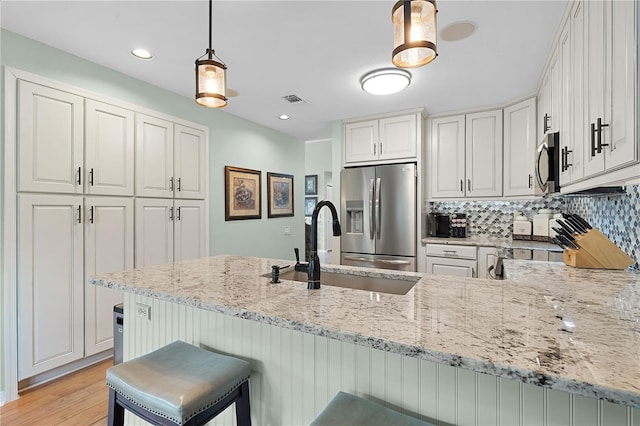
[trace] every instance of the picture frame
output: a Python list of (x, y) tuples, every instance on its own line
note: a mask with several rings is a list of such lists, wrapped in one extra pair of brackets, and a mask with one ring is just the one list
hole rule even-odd
[(261, 219), (261, 171), (231, 166), (225, 166), (225, 221), (251, 219)]
[(305, 197), (305, 216), (312, 216), (313, 211), (318, 201), (318, 197)]
[(317, 195), (317, 175), (306, 175), (305, 178), (305, 195)]
[(294, 179), (293, 175), (268, 172), (267, 174), (268, 208), (268, 218), (285, 217), (294, 216)]

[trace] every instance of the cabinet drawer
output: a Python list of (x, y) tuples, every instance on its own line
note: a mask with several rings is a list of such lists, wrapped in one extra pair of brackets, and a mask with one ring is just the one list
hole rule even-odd
[(427, 244), (426, 248), (427, 256), (450, 257), (454, 258), (467, 259), (477, 259), (477, 248), (474, 246), (450, 245), (436, 244)]

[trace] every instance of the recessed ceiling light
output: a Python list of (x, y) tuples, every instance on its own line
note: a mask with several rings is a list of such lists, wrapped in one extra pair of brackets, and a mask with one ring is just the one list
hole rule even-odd
[(146, 60), (151, 60), (153, 57), (151, 53), (144, 49), (138, 48), (131, 50), (131, 54), (135, 57), (139, 59)]
[(290, 119), (290, 116), (286, 115), (288, 114), (283, 114), (278, 117), (281, 120), (286, 120)]
[(403, 69), (393, 68), (385, 68), (371, 71), (363, 76), (360, 80), (361, 86), (365, 92), (376, 95), (387, 95), (396, 93), (407, 87), (411, 81), (411, 74), (407, 71)]
[(477, 26), (475, 23), (468, 21), (462, 21), (458, 22), (455, 22), (447, 26), (441, 30), (440, 34), (440, 38), (445, 41), (457, 41), (462, 40), (469, 37), (477, 30)]

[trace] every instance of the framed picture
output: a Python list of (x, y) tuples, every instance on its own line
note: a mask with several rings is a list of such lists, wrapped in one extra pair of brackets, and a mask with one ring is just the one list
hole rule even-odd
[(268, 196), (268, 218), (279, 217), (294, 216), (294, 202), (293, 175), (280, 174), (267, 172)]
[(312, 216), (313, 211), (318, 201), (317, 198), (319, 197), (305, 197), (305, 216)]
[(261, 219), (261, 172), (257, 170), (246, 169), (229, 166), (225, 166), (225, 220), (257, 219)]
[(317, 175), (306, 175), (305, 178), (305, 195), (316, 195), (317, 193)]

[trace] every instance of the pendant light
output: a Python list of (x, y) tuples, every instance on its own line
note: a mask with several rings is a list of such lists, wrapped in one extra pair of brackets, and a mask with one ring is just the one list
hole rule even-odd
[(196, 69), (196, 92), (195, 99), (197, 103), (203, 106), (215, 108), (223, 107), (227, 105), (226, 90), (226, 66), (221, 59), (216, 56), (215, 52), (212, 48), (212, 0), (209, 0), (209, 46), (206, 50), (206, 53), (195, 61)]
[(394, 27), (394, 49), (392, 55), (392, 62), (396, 67), (407, 68), (419, 67), (429, 63), (437, 56), (436, 41), (436, 0), (400, 0), (392, 8), (392, 20)]

